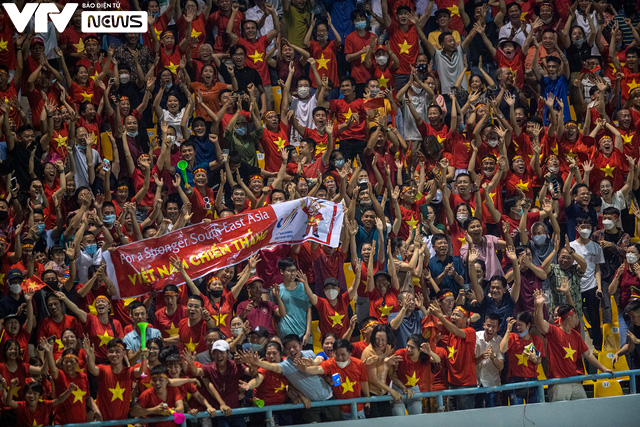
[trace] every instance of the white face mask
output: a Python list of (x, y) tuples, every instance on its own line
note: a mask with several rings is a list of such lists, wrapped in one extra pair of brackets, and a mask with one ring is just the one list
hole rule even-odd
[(614, 228), (615, 224), (615, 222), (611, 220), (607, 219), (605, 220), (603, 220), (603, 225), (605, 229), (606, 230), (610, 230)]
[(336, 361), (337, 366), (342, 369), (346, 368), (350, 363), (350, 358), (349, 360), (342, 362)]
[(130, 80), (130, 75), (128, 74), (121, 74), (120, 77), (120, 83), (123, 84), (127, 84)]
[(499, 144), (499, 140), (495, 139), (490, 139), (486, 141), (489, 146), (491, 147), (495, 147)]
[(548, 171), (551, 173), (556, 174), (558, 174), (559, 170), (559, 167), (555, 166), (551, 166), (553, 167), (548, 167)]
[(460, 223), (464, 223), (468, 218), (468, 214), (458, 214), (456, 217), (456, 218)]
[(298, 96), (302, 98), (306, 98), (309, 94), (310, 92), (310, 88), (308, 87), (299, 87), (297, 91), (298, 92)]
[(378, 88), (371, 88), (370, 91), (371, 96), (373, 97), (377, 96), (377, 95), (380, 91), (380, 89)]
[(627, 253), (626, 255), (626, 259), (629, 264), (635, 264), (638, 260), (638, 256), (632, 253)]
[(338, 297), (339, 293), (339, 290), (335, 289), (329, 289), (324, 291), (326, 296), (329, 300), (334, 300)]
[(386, 231), (387, 235), (391, 233), (392, 229), (392, 224), (390, 223), (386, 223)]
[(535, 244), (539, 246), (544, 244), (546, 242), (547, 236), (545, 235), (535, 235), (537, 236), (533, 236), (532, 239), (533, 240)]
[(19, 294), (20, 293), (22, 289), (20, 284), (11, 284), (10, 287), (10, 292), (15, 294)]
[(580, 236), (585, 239), (588, 239), (591, 235), (592, 231), (591, 228), (587, 228), (585, 229), (580, 229), (579, 232)]
[(242, 328), (231, 328), (231, 334), (234, 336), (239, 336), (241, 334), (242, 330)]
[(417, 87), (413, 85), (412, 86), (413, 91), (417, 94), (420, 94), (423, 90), (423, 88), (421, 87)]
[(388, 57), (385, 55), (380, 56), (376, 57), (376, 63), (379, 65), (383, 65), (387, 64), (388, 60)]

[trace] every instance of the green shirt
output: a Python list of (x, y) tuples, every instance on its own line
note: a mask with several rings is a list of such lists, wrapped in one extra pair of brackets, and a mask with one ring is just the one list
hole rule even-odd
[(263, 127), (261, 127), (241, 137), (237, 133), (232, 130), (225, 130), (223, 138), (225, 145), (229, 147), (231, 153), (238, 153), (243, 161), (247, 162), (250, 166), (258, 167), (257, 148), (259, 141), (263, 134)]
[(296, 46), (304, 49), (304, 39), (311, 23), (310, 17), (311, 7), (310, 2), (307, 2), (303, 11), (298, 10), (295, 6), (291, 5), (288, 10), (284, 12), (284, 16), (288, 30), (288, 36), (287, 38), (290, 43)]

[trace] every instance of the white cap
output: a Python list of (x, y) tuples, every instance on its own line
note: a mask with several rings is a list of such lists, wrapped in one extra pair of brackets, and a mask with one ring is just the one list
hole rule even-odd
[(218, 340), (213, 343), (212, 347), (212, 351), (218, 350), (223, 351), (229, 351), (230, 349), (229, 344), (224, 340)]

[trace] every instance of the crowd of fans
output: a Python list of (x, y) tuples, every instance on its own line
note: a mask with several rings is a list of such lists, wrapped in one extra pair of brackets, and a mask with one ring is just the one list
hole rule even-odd
[[(621, 343), (613, 358), (614, 370), (625, 360), (633, 368), (640, 360), (640, 207), (640, 34), (640, 9), (636, 0), (481, 1), (477, 0), (253, 0), (119, 0), (120, 9), (148, 12), (148, 34), (82, 34), (80, 12), (103, 9), (100, 2), (82, 2), (62, 33), (49, 20), (47, 33), (33, 33), (34, 18), (20, 34), (0, 7), (0, 287), (2, 425), (35, 426), (209, 411), (213, 417), (188, 422), (195, 426), (263, 425), (264, 415), (238, 416), (234, 408), (302, 402), (307, 409), (274, 413), (277, 425), (351, 419), (350, 405), (311, 408), (311, 402), (390, 394), (394, 401), (359, 404), (357, 418), (436, 412), (436, 400), (415, 398), (417, 392), (498, 385), (538, 379), (541, 365), (548, 379), (584, 374), (586, 362), (602, 372), (612, 372), (597, 359), (603, 348), (602, 324), (618, 323)], [(139, 298), (120, 299), (102, 255), (127, 244), (269, 205), (311, 196), (343, 204), (345, 215), (338, 249), (311, 242), (265, 248), (241, 263), (192, 280), (182, 258), (171, 256), (171, 264), (184, 280)], [(446, 411), (538, 402), (537, 389), (457, 396), (446, 402)], [(561, 384), (549, 388), (549, 400), (586, 398), (582, 384)], [(150, 322), (143, 349), (139, 322)], [(311, 327), (317, 319), (321, 340)]]

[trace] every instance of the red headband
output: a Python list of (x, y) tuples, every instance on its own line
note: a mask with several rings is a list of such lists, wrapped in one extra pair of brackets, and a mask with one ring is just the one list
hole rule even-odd
[(465, 317), (467, 318), (469, 317), (469, 313), (461, 306), (456, 306), (455, 309), (457, 309), (462, 312)]
[(439, 301), (441, 301), (448, 297), (449, 296), (454, 296), (454, 295), (450, 290), (439, 297), (438, 298)]

